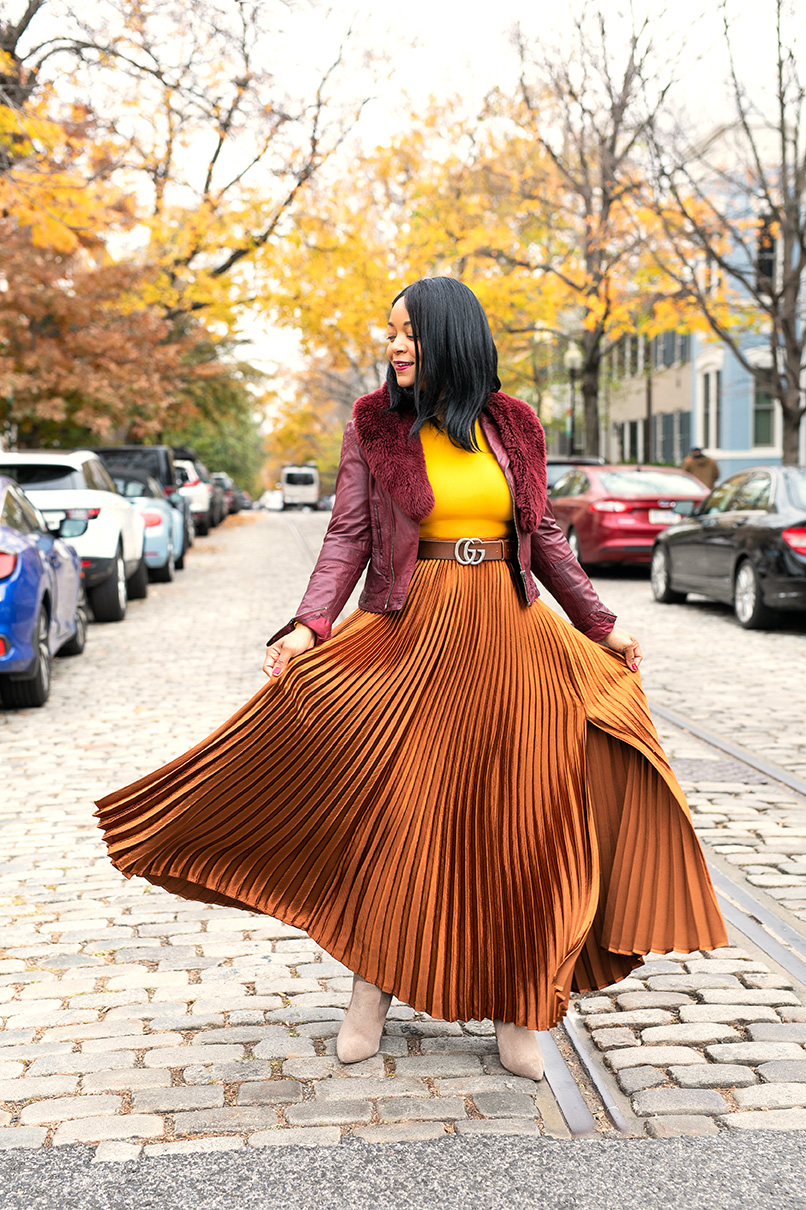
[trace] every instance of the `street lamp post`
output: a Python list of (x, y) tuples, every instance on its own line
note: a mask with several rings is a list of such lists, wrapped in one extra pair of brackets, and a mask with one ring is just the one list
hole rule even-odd
[(563, 358), (563, 363), (570, 379), (570, 404), (566, 414), (566, 436), (568, 447), (568, 455), (573, 457), (575, 453), (575, 384), (583, 365), (583, 355), (576, 342), (570, 341)]

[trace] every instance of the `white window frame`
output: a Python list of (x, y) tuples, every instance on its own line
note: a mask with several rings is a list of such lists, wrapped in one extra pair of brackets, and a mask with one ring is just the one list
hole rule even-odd
[[(717, 401), (716, 392), (716, 372), (722, 373), (723, 415), (723, 425), (725, 420), (724, 407), (724, 349), (708, 347), (697, 355), (695, 363), (696, 380), (695, 405), (695, 430), (692, 445), (698, 446), (711, 457), (725, 456), (721, 448), (710, 443), (716, 414), (715, 406)], [(705, 379), (708, 374), (713, 376), (714, 385), (711, 402), (710, 425), (712, 432), (706, 434), (705, 429), (704, 409)]]
[[(773, 409), (773, 444), (766, 446), (757, 446), (753, 444), (753, 436), (756, 380), (751, 373), (749, 377), (749, 447), (753, 454), (762, 457), (782, 457), (783, 427), (781, 408), (779, 402), (775, 399)], [(766, 345), (745, 350), (745, 356), (750, 365), (759, 368), (772, 368), (772, 350)]]

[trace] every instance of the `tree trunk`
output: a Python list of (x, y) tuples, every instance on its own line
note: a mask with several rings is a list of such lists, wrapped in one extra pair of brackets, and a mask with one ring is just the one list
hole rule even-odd
[(782, 464), (788, 466), (797, 466), (799, 461), (800, 435), (801, 423), (803, 416), (797, 399), (794, 405), (782, 405)]
[(584, 368), (581, 380), (584, 417), (584, 454), (598, 457), (600, 449), (599, 414), (598, 405), (599, 383), (599, 370), (598, 363), (592, 366), (589, 362)]

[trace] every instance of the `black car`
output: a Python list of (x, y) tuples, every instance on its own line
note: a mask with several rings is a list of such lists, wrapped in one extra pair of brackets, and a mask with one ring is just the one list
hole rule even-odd
[(546, 460), (547, 466), (547, 488), (552, 488), (562, 475), (574, 467), (581, 465), (605, 465), (605, 458), (600, 456), (570, 455), (565, 456), (549, 455)]
[(806, 610), (806, 467), (765, 467), (749, 468), (736, 473), (714, 488), (693, 513), (665, 529), (654, 544), (650, 578), (655, 599), (663, 603), (683, 602), (690, 591), (732, 605), (739, 624), (748, 629), (773, 625), (780, 610)]
[(179, 494), (177, 489), (179, 484), (172, 447), (165, 445), (129, 445), (114, 447), (98, 447), (95, 451), (107, 467), (123, 468), (148, 475), (156, 479), (173, 505), (183, 512), (184, 520), (184, 546), (187, 550), (193, 543), (195, 532), (189, 502)]

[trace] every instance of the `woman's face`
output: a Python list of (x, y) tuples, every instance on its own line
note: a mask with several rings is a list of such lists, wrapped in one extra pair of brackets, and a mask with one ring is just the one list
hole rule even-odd
[(404, 297), (397, 300), (392, 309), (389, 318), (387, 336), (387, 358), (395, 372), (398, 385), (402, 388), (414, 386), (415, 377), (415, 359), (416, 347)]

